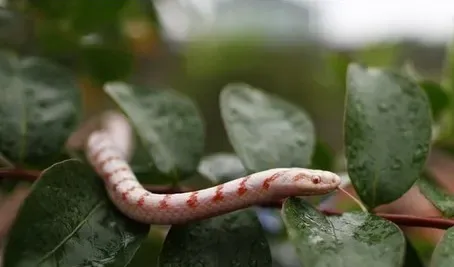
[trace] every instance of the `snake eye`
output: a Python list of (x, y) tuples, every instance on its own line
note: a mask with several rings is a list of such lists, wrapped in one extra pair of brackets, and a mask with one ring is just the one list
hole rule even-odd
[(321, 179), (319, 176), (316, 176), (312, 177), (312, 182), (313, 184), (317, 184), (320, 183)]

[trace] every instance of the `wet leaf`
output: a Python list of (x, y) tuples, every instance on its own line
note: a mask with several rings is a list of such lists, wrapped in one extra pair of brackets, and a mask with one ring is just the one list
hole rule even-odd
[(40, 58), (30, 58), (18, 59), (12, 55), (0, 54), (0, 153), (10, 161), (16, 165), (39, 169), (46, 168), (64, 156), (63, 148), (65, 141), (76, 127), (79, 121), (80, 94), (75, 80), (67, 70)]
[(253, 211), (249, 210), (242, 210), (200, 221), (184, 225), (174, 225), (169, 232), (163, 246), (159, 260), (159, 267), (195, 266), (214, 267), (250, 266), (263, 267), (271, 266), (271, 256), (269, 247), (263, 230), (258, 220)]
[(348, 77), (345, 119), (344, 123), (346, 154), (348, 165), (348, 173), (355, 188), (362, 201), (371, 209), (380, 205), (392, 202), (403, 195), (414, 183), (418, 178), (423, 168), (428, 154), (431, 137), (431, 119), (429, 101), (423, 90), (415, 83), (404, 76), (397, 73), (380, 69), (363, 68), (355, 64), (350, 64), (348, 72)]
[(405, 239), (400, 229), (393, 223), (371, 214), (363, 213), (345, 213), (341, 216), (326, 217), (317, 210), (308, 202), (302, 199), (294, 198), (289, 198), (284, 203), (282, 211), (284, 221), (290, 239), (296, 248), (302, 265), (307, 266), (368, 266), (372, 267), (379, 266), (387, 267), (396, 266), (402, 266), (405, 255)]
[(105, 92), (116, 102), (129, 118), (139, 137), (142, 145), (146, 150), (150, 159), (159, 171), (165, 174), (183, 178), (195, 173), (204, 150), (204, 125), (200, 114), (194, 103), (187, 97), (175, 91), (169, 89), (163, 90), (156, 90), (119, 83), (108, 83), (105, 88)]
[(430, 177), (428, 175), (424, 175), (418, 180), (417, 184), (420, 191), (445, 217), (454, 217), (454, 196), (449, 194)]
[(216, 153), (209, 156), (204, 157), (201, 161), (198, 168), (199, 173), (203, 175), (208, 178), (215, 183), (225, 182), (245, 176), (247, 173), (241, 161), (235, 154), (229, 153)]
[(220, 105), (222, 117), (229, 138), (232, 145), (248, 171), (255, 172), (271, 168), (300, 167), (306, 167), (310, 165), (315, 143), (315, 131), (312, 122), (307, 114), (301, 109), (277, 97), (265, 93), (246, 84), (228, 84), (220, 94)]
[(9, 239), (5, 249), (4, 262), (6, 266), (125, 266), (133, 256), (148, 232), (149, 226), (132, 221), (117, 211), (106, 195), (102, 180), (86, 165), (76, 160), (68, 160), (53, 165), (44, 171), (41, 177), (34, 185), (31, 192), (25, 200), (21, 208), (9, 235)]
[(448, 229), (447, 230), (435, 248), (432, 255), (430, 267), (451, 267), (454, 260), (454, 254), (452, 253), (454, 249), (454, 227), (452, 227)]

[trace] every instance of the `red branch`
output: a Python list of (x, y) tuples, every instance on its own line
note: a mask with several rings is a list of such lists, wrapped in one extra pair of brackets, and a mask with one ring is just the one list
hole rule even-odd
[[(443, 229), (447, 229), (454, 226), (454, 219), (451, 219), (439, 217), (423, 217), (411, 215), (399, 214), (377, 213), (373, 213), (376, 215), (393, 222), (401, 226), (434, 228)], [(0, 178), (14, 178), (21, 179), (33, 182), (39, 178), (40, 172), (33, 170), (9, 169), (0, 169)], [(192, 191), (193, 189), (186, 187), (178, 187), (178, 188), (166, 186), (144, 185), (144, 187), (151, 192), (156, 193), (163, 194), (178, 193)], [(342, 215), (342, 212), (333, 210), (321, 209), (320, 211), (327, 215), (334, 216)], [(282, 205), (282, 201), (273, 202), (262, 205), (264, 207), (281, 208)]]
[(17, 178), (22, 180), (26, 180), (32, 182), (33, 182), (39, 178), (41, 172), (40, 171), (32, 170), (12, 169), (0, 169), (0, 178)]

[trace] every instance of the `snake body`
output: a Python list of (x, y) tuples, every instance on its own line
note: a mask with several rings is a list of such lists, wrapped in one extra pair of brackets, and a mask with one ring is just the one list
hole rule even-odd
[(212, 187), (192, 192), (169, 194), (157, 194), (147, 191), (138, 181), (121, 151), (112, 140), (107, 132), (101, 130), (92, 132), (86, 142), (86, 155), (89, 162), (104, 181), (109, 197), (117, 208), (124, 214), (134, 220), (148, 224), (179, 224), (211, 217), (227, 213), (236, 210), (292, 196), (320, 195), (335, 190), (340, 184), (341, 178), (332, 172), (302, 168), (275, 168), (255, 173)]

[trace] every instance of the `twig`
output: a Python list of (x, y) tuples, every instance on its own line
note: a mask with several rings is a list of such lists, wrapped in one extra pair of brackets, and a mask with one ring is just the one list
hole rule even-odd
[[(418, 227), (422, 227), (442, 229), (447, 229), (454, 226), (454, 219), (451, 219), (439, 217), (423, 217), (411, 215), (400, 214), (372, 213), (375, 215), (391, 221), (400, 226)], [(8, 177), (27, 180), (32, 182), (39, 178), (40, 172), (33, 170), (9, 169), (0, 169), (0, 178)], [(179, 193), (191, 191), (193, 190), (188, 187), (175, 187), (151, 185), (142, 185), (148, 190), (154, 193), (162, 194)], [(329, 216), (340, 216), (344, 212), (326, 209), (320, 209), (320, 211)], [(276, 202), (264, 203), (261, 207), (281, 208), (283, 201), (274, 201)]]
[[(446, 218), (438, 217), (421, 217), (412, 215), (400, 214), (375, 213), (374, 213), (373, 214), (393, 222), (401, 226), (422, 227), (442, 229), (447, 229), (454, 226), (454, 220)], [(337, 216), (342, 215), (342, 212), (324, 209), (320, 211), (324, 213), (324, 214), (333, 216)]]
[(26, 180), (32, 182), (36, 181), (39, 177), (41, 172), (40, 171), (32, 170), (12, 169), (0, 169), (0, 178), (4, 178), (8, 177), (17, 178), (22, 180)]

